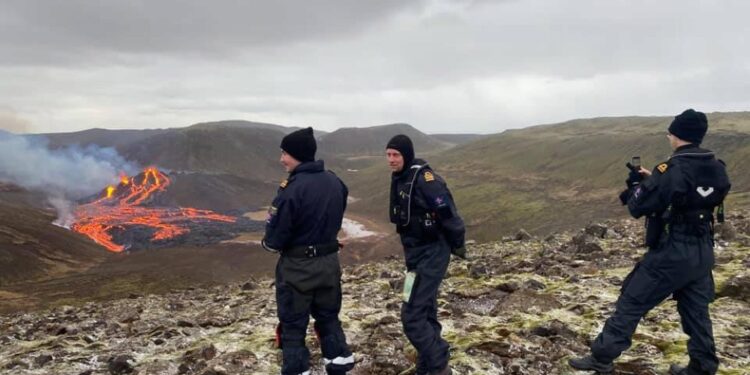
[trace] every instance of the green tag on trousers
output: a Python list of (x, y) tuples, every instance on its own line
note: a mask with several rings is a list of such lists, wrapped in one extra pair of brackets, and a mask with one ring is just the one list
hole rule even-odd
[(407, 304), (410, 300), (410, 298), (415, 281), (417, 276), (416, 272), (407, 272), (405, 279), (403, 293), (403, 301)]

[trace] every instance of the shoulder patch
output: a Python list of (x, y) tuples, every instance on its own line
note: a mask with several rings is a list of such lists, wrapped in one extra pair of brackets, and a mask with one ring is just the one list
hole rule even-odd
[(662, 163), (657, 166), (657, 170), (662, 174), (666, 172), (668, 168), (668, 164), (666, 163)]
[(435, 178), (432, 172), (428, 171), (427, 170), (424, 174), (424, 178), (426, 182), (431, 182), (435, 180)]
[(289, 183), (287, 179), (283, 180), (280, 184), (280, 186), (282, 189), (287, 187), (288, 183)]

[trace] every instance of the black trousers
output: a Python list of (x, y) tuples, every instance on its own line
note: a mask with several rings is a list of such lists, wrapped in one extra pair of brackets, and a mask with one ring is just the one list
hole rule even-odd
[(715, 374), (718, 368), (718, 363), (708, 307), (714, 298), (714, 283), (712, 273), (714, 259), (712, 239), (708, 236), (698, 237), (686, 233), (674, 232), (668, 235), (664, 235), (658, 247), (649, 251), (626, 278), (616, 305), (616, 311), (606, 322), (602, 331), (591, 345), (592, 355), (599, 361), (610, 363), (631, 345), (631, 338), (640, 320), (653, 308), (671, 295), (677, 300), (677, 308), (681, 318), (683, 330), (690, 338), (687, 345), (690, 358), (690, 367), (700, 373)]
[(348, 347), (338, 316), (341, 308), (341, 270), (337, 253), (322, 257), (310, 258), (296, 258), (280, 257), (276, 269), (276, 291), (277, 313), (280, 322), (278, 332), (283, 356), (282, 375), (297, 375), (309, 370), (310, 353), (305, 344), (305, 338), (311, 314), (315, 320), (314, 327), (319, 339), (326, 369), (328, 374), (344, 374), (354, 366), (354, 358)]
[(441, 336), (442, 327), (437, 318), (437, 302), (438, 290), (447, 270), (450, 259), (450, 247), (442, 237), (439, 241), (423, 246), (405, 249), (405, 258), (407, 270), (416, 274), (409, 298), (402, 304), (401, 315), (402, 323), (405, 335), (418, 352), (417, 374), (425, 374), (431, 371), (443, 369), (447, 364), (449, 359), (449, 345)]

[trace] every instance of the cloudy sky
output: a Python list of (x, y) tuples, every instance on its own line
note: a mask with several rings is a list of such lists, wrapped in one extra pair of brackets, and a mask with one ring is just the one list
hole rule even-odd
[(584, 117), (631, 115), (673, 115), (690, 106), (707, 112), (750, 110), (750, 34), (750, 1), (675, 1), (433, 0), (283, 0), (265, 1), (195, 0), (63, 1), (12, 0), (0, 2), (0, 128), (16, 132), (63, 132), (95, 127), (114, 128), (179, 127), (205, 121), (241, 119), (294, 126), (311, 125), (321, 129), (406, 122), (428, 132), (497, 132), (507, 129)]

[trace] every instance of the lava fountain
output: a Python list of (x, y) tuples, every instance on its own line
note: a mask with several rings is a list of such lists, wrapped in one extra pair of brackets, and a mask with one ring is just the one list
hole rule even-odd
[(154, 203), (158, 194), (166, 191), (172, 182), (167, 175), (154, 167), (149, 167), (137, 176), (129, 177), (121, 174), (119, 184), (106, 187), (93, 201), (79, 206), (75, 212), (75, 222), (70, 229), (89, 237), (112, 252), (120, 252), (129, 248), (131, 244), (125, 244), (129, 232), (137, 231), (147, 237), (149, 241), (156, 244), (188, 234), (194, 228), (212, 223), (235, 223), (239, 218), (220, 214), (209, 210), (180, 207), (160, 207)]

